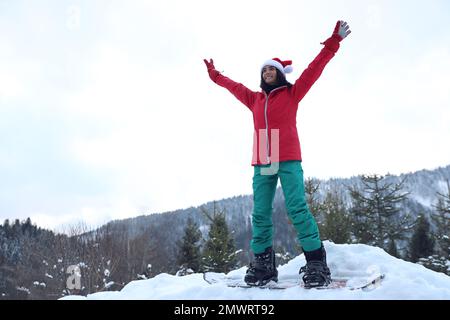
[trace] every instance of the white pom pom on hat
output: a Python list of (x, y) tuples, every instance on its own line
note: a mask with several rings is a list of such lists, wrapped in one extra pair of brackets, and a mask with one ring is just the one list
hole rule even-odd
[(264, 66), (272, 66), (276, 68), (285, 75), (285, 74), (290, 73), (293, 71), (292, 62), (291, 60), (286, 60), (284, 61), (278, 58), (275, 58), (265, 61), (261, 67), (261, 71), (263, 70)]

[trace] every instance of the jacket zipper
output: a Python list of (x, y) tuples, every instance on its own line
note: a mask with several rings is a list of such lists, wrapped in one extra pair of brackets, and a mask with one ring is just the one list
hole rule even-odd
[(266, 126), (265, 135), (266, 133), (266, 138), (267, 156), (267, 162), (270, 163), (271, 163), (270, 156), (270, 151), (269, 136), (268, 132), (269, 128), (267, 114), (268, 104), (268, 100), (271, 93), (279, 89), (284, 88), (287, 86), (282, 86), (277, 88), (276, 88), (269, 92), (269, 94), (268, 94), (264, 91), (266, 98), (264, 110), (265, 122)]

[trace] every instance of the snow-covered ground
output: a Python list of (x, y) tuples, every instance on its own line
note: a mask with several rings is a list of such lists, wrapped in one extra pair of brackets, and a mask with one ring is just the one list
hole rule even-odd
[[(324, 290), (306, 289), (295, 287), (283, 290), (274, 290), (255, 288), (246, 289), (242, 288), (230, 288), (223, 284), (208, 284), (203, 279), (202, 274), (196, 274), (180, 277), (167, 274), (160, 274), (150, 279), (131, 282), (120, 291), (100, 292), (86, 296), (67, 296), (61, 299), (89, 299), (93, 300), (116, 299), (189, 300), (289, 300), (330, 299), (345, 300), (349, 299), (366, 300), (427, 299), (450, 300), (450, 277), (442, 273), (437, 273), (417, 264), (410, 263), (390, 256), (382, 249), (361, 244), (341, 245), (325, 242), (328, 264), (334, 278), (353, 276), (356, 280), (366, 279), (381, 272), (386, 275), (380, 286), (376, 287), (369, 291), (341, 289)], [(286, 276), (297, 274), (299, 268), (305, 264), (304, 256), (300, 255), (286, 264), (278, 267), (280, 279)], [(230, 276), (244, 276), (246, 267), (229, 272)]]

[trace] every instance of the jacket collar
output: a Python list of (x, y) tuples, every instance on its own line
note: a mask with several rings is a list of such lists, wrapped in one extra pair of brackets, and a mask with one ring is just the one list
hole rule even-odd
[(271, 96), (269, 95), (275, 92), (280, 91), (282, 89), (283, 89), (287, 88), (287, 85), (283, 85), (278, 87), (277, 87), (273, 89), (269, 92), (269, 94), (267, 94), (267, 92), (264, 90), (261, 91), (266, 95), (264, 96)]

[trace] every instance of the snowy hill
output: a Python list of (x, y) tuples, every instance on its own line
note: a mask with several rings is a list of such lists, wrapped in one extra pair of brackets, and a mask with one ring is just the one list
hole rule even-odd
[[(444, 274), (435, 272), (416, 264), (411, 263), (392, 257), (380, 248), (359, 244), (347, 244), (341, 245), (325, 242), (324, 244), (327, 250), (328, 263), (333, 277), (354, 277), (354, 279), (366, 279), (372, 275), (380, 272), (386, 275), (381, 285), (369, 291), (341, 289), (326, 290), (306, 289), (295, 287), (283, 290), (229, 288), (223, 284), (209, 284), (204, 281), (201, 274), (196, 274), (180, 277), (162, 273), (150, 279), (131, 282), (120, 291), (97, 292), (86, 297), (78, 296), (66, 296), (61, 300), (126, 300), (133, 299), (140, 300), (144, 299), (157, 300), (308, 300), (312, 299), (339, 300), (414, 300), (450, 300), (450, 277)], [(278, 267), (280, 280), (283, 276), (296, 275), (300, 267), (305, 264), (304, 256), (300, 255), (284, 265)], [(244, 276), (246, 267), (228, 273), (231, 275), (237, 275)]]

